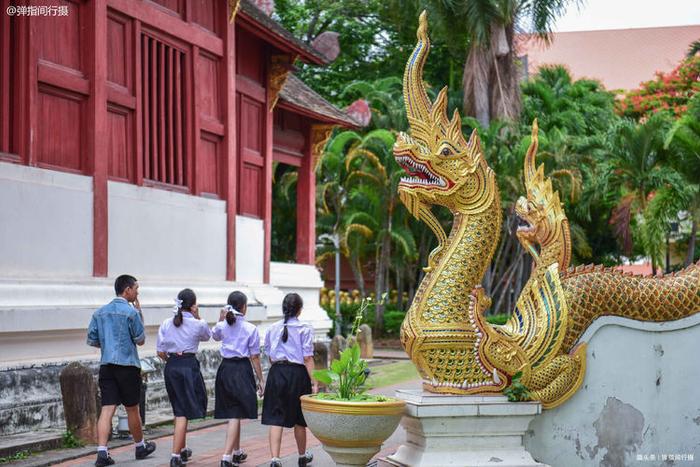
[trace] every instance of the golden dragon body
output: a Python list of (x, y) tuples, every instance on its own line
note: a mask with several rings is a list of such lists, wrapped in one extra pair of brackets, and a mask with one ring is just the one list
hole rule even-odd
[[(591, 323), (600, 316), (610, 315), (648, 321), (664, 321), (682, 318), (700, 310), (700, 269), (695, 265), (678, 274), (662, 277), (639, 277), (596, 266), (579, 267), (568, 271), (571, 248), (568, 220), (542, 166), (535, 168), (537, 145), (537, 126), (533, 125), (532, 142), (525, 159), (525, 182), (528, 195), (517, 200), (516, 213), (528, 224), (518, 229), (517, 236), (522, 245), (533, 257), (535, 267), (519, 298), (511, 318), (504, 326), (492, 326), (484, 320), (483, 313), (490, 303), (480, 285), (498, 243), (501, 227), (500, 197), (494, 174), (484, 159), (476, 132), (468, 141), (463, 138), (458, 112), (448, 120), (446, 87), (432, 103), (423, 87), (422, 72), (430, 47), (427, 31), (427, 20), (423, 12), (417, 34), (418, 42), (407, 64), (404, 76), (404, 96), (411, 135), (399, 134), (394, 150), (395, 159), (409, 175), (399, 183), (399, 196), (412, 214), (427, 224), (437, 236), (439, 245), (430, 255), (428, 267), (401, 329), (402, 344), (422, 375), (425, 389), (434, 392), (465, 394), (500, 393), (518, 371), (533, 399), (540, 400), (545, 408), (555, 407), (569, 398), (581, 385), (585, 371), (586, 349), (578, 340)], [(454, 216), (452, 229), (448, 237), (430, 210), (433, 205), (446, 206)]]

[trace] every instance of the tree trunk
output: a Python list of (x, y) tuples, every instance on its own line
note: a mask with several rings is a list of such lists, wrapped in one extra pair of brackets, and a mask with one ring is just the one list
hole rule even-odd
[(463, 72), (463, 108), (465, 115), (470, 115), (475, 117), (483, 127), (488, 127), (492, 119), (503, 119), (516, 120), (520, 113), (520, 92), (519, 83), (520, 75), (513, 44), (514, 31), (512, 24), (507, 26), (495, 22), (491, 27), (491, 36), (488, 44), (475, 44), (469, 48)]
[(463, 77), (463, 110), (465, 114), (474, 116), (484, 128), (488, 127), (490, 123), (489, 93), (490, 79), (489, 81), (490, 69), (493, 62), (491, 50), (487, 48), (478, 46), (472, 46), (468, 52), (468, 56), (465, 62)]
[(377, 271), (375, 277), (375, 317), (374, 334), (375, 338), (379, 338), (383, 331), (384, 305), (382, 302), (381, 298), (385, 291), (385, 285), (386, 271), (391, 251), (391, 243), (388, 230), (387, 230), (382, 241), (377, 264)]
[(360, 292), (362, 298), (366, 297), (365, 284), (362, 270), (362, 266), (358, 256), (352, 255), (348, 258), (353, 275), (357, 286)]
[(684, 265), (686, 267), (690, 266), (694, 262), (697, 231), (698, 221), (697, 223), (697, 218), (696, 214), (693, 214), (692, 227), (691, 235), (690, 236), (687, 254)]
[(667, 232), (665, 241), (666, 245), (665, 266), (665, 273), (667, 274), (671, 272), (670, 257), (670, 237), (669, 232)]
[(492, 35), (492, 48), (496, 51), (493, 58), (494, 62), (492, 79), (493, 83), (490, 87), (490, 99), (491, 119), (505, 119), (514, 121), (518, 118), (521, 109), (520, 90), (520, 74), (513, 45), (513, 28), (512, 24), (507, 27), (500, 25), (495, 29), (496, 33)]
[(397, 309), (402, 310), (403, 308), (403, 292), (404, 286), (403, 273), (403, 269), (396, 267), (396, 277), (397, 299)]

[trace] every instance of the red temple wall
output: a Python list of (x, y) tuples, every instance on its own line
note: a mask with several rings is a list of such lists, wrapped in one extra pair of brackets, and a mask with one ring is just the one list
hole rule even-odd
[[(235, 215), (245, 215), (260, 219), (266, 224), (266, 281), (269, 274), (271, 164), (273, 151), (273, 114), (268, 111), (270, 97), (266, 87), (266, 67), (271, 47), (247, 29), (230, 27), (224, 2), (208, 0), (163, 0), (148, 2), (125, 0), (49, 0), (26, 2), (30, 5), (68, 6), (69, 15), (60, 17), (43, 16), (13, 17), (3, 14), (0, 23), (0, 160), (90, 176), (93, 180), (93, 274), (100, 277), (108, 273), (108, 180), (221, 199), (227, 203), (227, 280), (235, 279)], [(278, 140), (287, 153), (304, 158), (306, 129), (298, 117), (285, 116), (289, 122)], [(0, 0), (3, 13), (11, 0)], [(304, 231), (313, 231), (313, 226), (302, 226)]]

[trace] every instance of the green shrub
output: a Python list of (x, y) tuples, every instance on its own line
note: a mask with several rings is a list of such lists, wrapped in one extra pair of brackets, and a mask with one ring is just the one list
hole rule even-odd
[(82, 441), (70, 430), (67, 430), (62, 437), (62, 444), (63, 448), (74, 448), (83, 447), (84, 445)]
[(391, 311), (386, 311), (384, 315), (384, 331), (387, 335), (392, 336), (397, 336), (399, 333), (401, 325), (405, 317), (406, 313), (402, 311), (398, 310), (393, 310)]

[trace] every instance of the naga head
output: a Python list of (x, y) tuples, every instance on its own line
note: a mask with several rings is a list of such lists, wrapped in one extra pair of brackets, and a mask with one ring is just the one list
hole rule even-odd
[(535, 161), (538, 145), (538, 125), (535, 119), (532, 129), (531, 143), (526, 154), (524, 162), (524, 177), (527, 196), (518, 198), (515, 207), (515, 211), (521, 222), (516, 234), (523, 247), (531, 253), (536, 260), (546, 256), (548, 261), (555, 261), (559, 263), (560, 269), (564, 270), (568, 267), (571, 256), (570, 234), (568, 220), (562, 206), (558, 192), (553, 189), (550, 178), (544, 176), (544, 163), (536, 168)]
[(417, 215), (417, 206), (439, 204), (456, 211), (475, 203), (483, 204), (484, 196), (494, 195), (488, 186), (490, 172), (482, 154), (478, 137), (474, 131), (468, 142), (463, 135), (459, 113), (456, 109), (450, 121), (447, 115), (447, 87), (442, 89), (433, 103), (429, 100), (423, 80), (423, 68), (431, 46), (427, 32), (427, 16), (425, 10), (420, 16), (417, 34), (417, 44), (406, 65), (403, 81), (404, 99), (411, 134), (399, 133), (394, 148), (394, 158), (407, 174), (400, 182), (398, 192), (413, 215)]

